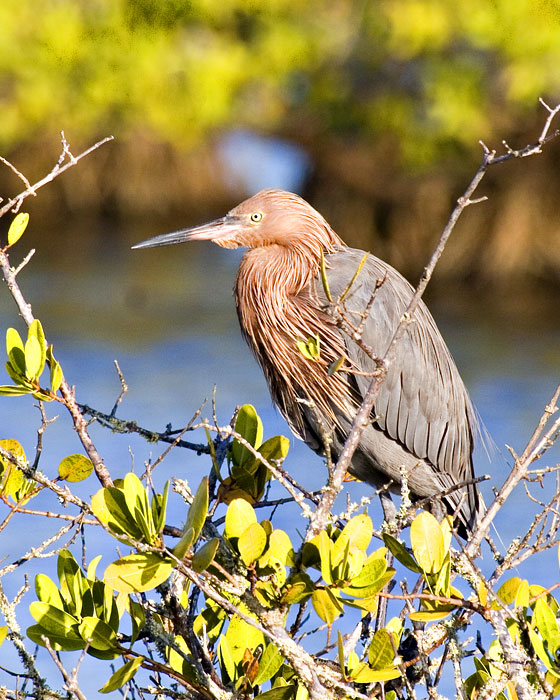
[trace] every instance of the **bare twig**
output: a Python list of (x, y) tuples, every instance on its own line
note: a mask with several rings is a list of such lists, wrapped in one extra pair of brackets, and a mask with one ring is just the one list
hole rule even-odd
[[(57, 163), (49, 174), (31, 186), (29, 182), (14, 166), (4, 159), (1, 160), (16, 173), (23, 180), (26, 185), (26, 189), (24, 191), (7, 201), (5, 205), (0, 208), (0, 218), (11, 210), (15, 213), (20, 210), (21, 205), (26, 198), (31, 195), (35, 196), (38, 189), (51, 182), (57, 177), (106, 143), (113, 140), (114, 136), (109, 136), (99, 141), (92, 146), (81, 153), (77, 156), (73, 156), (70, 152), (63, 132), (61, 132), (61, 137), (63, 149)], [(68, 158), (67, 162), (63, 163), (67, 156)]]

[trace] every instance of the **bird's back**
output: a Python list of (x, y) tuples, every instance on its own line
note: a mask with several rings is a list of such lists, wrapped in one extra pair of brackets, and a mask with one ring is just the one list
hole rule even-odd
[[(421, 301), (411, 323), (396, 347), (396, 354), (380, 387), (375, 404), (376, 420), (365, 430), (351, 471), (359, 478), (378, 485), (390, 478), (398, 485), (402, 479), (402, 470), (406, 469), (410, 491), (417, 497), (431, 496), (460, 482), (474, 478), (472, 459), (474, 438), (478, 430), (477, 418), (469, 397), (452, 357), (427, 307)], [(392, 267), (371, 254), (345, 298), (344, 314), (358, 327), (360, 316), (375, 294), (362, 331), (362, 342), (370, 348), (374, 357), (383, 357), (413, 293), (411, 285)], [(356, 272), (364, 254), (361, 250), (343, 248), (326, 257), (328, 281), (332, 297), (336, 300), (344, 291)], [(371, 382), (371, 373), (377, 368), (374, 360), (348, 334), (344, 334), (347, 357), (360, 372), (346, 374), (359, 400), (364, 397)], [(475, 485), (454, 492), (444, 499), (452, 513), (459, 505), (458, 522), (469, 529), (480, 507), (479, 495)], [(351, 415), (338, 411), (337, 416), (341, 426), (338, 442), (342, 443), (351, 424)], [(320, 305), (328, 305), (321, 280), (313, 281), (313, 291)]]

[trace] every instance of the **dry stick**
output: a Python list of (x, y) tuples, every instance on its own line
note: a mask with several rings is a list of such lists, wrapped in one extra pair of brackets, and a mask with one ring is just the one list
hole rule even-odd
[[(77, 156), (73, 156), (70, 152), (63, 132), (61, 132), (61, 137), (63, 146), (63, 150), (57, 163), (50, 173), (33, 185), (30, 185), (26, 177), (22, 174), (10, 163), (6, 159), (2, 158), (2, 162), (12, 169), (23, 181), (26, 185), (26, 189), (22, 192), (9, 200), (4, 206), (0, 208), (0, 218), (7, 213), (13, 208), (14, 213), (18, 211), (22, 203), (27, 197), (31, 195), (35, 196), (38, 189), (49, 183), (68, 169), (76, 164), (82, 159), (106, 143), (113, 140), (114, 136), (108, 136), (95, 144)], [(69, 160), (63, 166), (62, 163), (68, 155)]]
[(529, 466), (545, 450), (552, 444), (551, 440), (560, 427), (560, 418), (555, 421), (550, 429), (543, 435), (544, 430), (548, 421), (557, 408), (557, 403), (560, 396), (560, 384), (556, 390), (550, 402), (546, 407), (536, 428), (521, 456), (517, 458), (511, 471), (506, 480), (498, 492), (492, 504), (488, 507), (475, 532), (465, 547), (465, 553), (470, 557), (475, 556), (485, 533), (496, 515), (515, 487), (526, 473)]
[[(74, 391), (63, 377), (60, 389), (64, 402), (72, 417), (75, 429), (94, 467), (97, 477), (102, 485), (107, 487), (112, 485), (111, 477), (87, 430), (87, 423), (76, 401)], [(62, 133), (63, 150), (58, 162), (47, 176), (12, 199), (0, 210), (0, 218), (13, 207), (16, 212), (25, 198), (30, 195), (35, 194), (36, 190), (54, 179), (59, 175), (105, 143), (114, 137), (108, 137), (97, 143), (79, 155), (75, 157), (70, 153), (67, 143)], [(7, 286), (24, 320), (29, 327), (34, 320), (31, 305), (27, 303), (17, 283), (17, 275), (22, 266), (16, 270), (10, 267), (7, 249), (1, 249), (0, 254), (0, 263)], [(60, 164), (68, 155), (69, 161), (63, 165)]]
[(363, 431), (371, 421), (371, 415), (379, 389), (387, 374), (388, 369), (395, 358), (397, 344), (403, 336), (408, 325), (412, 323), (415, 311), (452, 232), (465, 208), (470, 205), (485, 201), (487, 197), (475, 199), (471, 198), (487, 171), (490, 165), (507, 161), (513, 158), (521, 158), (540, 153), (542, 149), (542, 145), (560, 133), (556, 131), (552, 135), (548, 135), (551, 123), (560, 110), (560, 104), (552, 109), (541, 100), (549, 114), (537, 143), (516, 151), (509, 148), (506, 154), (497, 157), (495, 151), (490, 151), (483, 143), (483, 158), (481, 164), (464, 193), (459, 199), (441, 235), (440, 239), (407, 307), (384, 355), (378, 362), (378, 368), (359, 409), (354, 418), (352, 426), (328, 486), (313, 516), (306, 537), (307, 541), (325, 528), (335, 499), (340, 490), (354, 454), (359, 444)]

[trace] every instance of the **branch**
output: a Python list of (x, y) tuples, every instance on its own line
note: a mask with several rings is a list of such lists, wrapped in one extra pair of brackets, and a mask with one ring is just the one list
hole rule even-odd
[[(21, 173), (10, 163), (2, 157), (2, 162), (15, 172), (26, 185), (26, 189), (19, 194), (9, 200), (4, 206), (0, 208), (0, 218), (11, 210), (15, 213), (20, 209), (21, 205), (26, 198), (31, 195), (35, 196), (38, 189), (51, 182), (57, 177), (70, 168), (77, 164), (80, 160), (99, 148), (106, 143), (113, 140), (114, 136), (109, 136), (96, 143), (92, 146), (77, 156), (73, 156), (65, 139), (64, 132), (61, 132), (61, 138), (63, 149), (56, 164), (50, 172), (50, 173), (33, 185), (31, 185), (25, 176)], [(67, 157), (68, 161), (64, 163)]]
[[(94, 466), (97, 477), (103, 486), (112, 486), (112, 481), (110, 475), (87, 430), (87, 423), (75, 398), (74, 389), (70, 387), (64, 377), (59, 388), (65, 404), (72, 417), (76, 431), (88, 455)], [(10, 200), (5, 206), (0, 209), (0, 217), (10, 210), (17, 211), (26, 197), (33, 194), (41, 187), (54, 179), (105, 143), (109, 141), (114, 137), (107, 137), (77, 156), (73, 156), (62, 132), (63, 149), (57, 163), (48, 175), (34, 185), (27, 187), (25, 191)], [(34, 321), (31, 305), (27, 303), (17, 282), (17, 275), (21, 269), (21, 265), (18, 269), (11, 268), (7, 248), (0, 249), (0, 265), (2, 269), (4, 278), (21, 315), (28, 326)], [(67, 162), (62, 165), (67, 157)]]
[(541, 100), (549, 114), (537, 143), (516, 151), (509, 149), (507, 153), (500, 156), (496, 156), (496, 151), (490, 151), (483, 143), (483, 156), (481, 164), (463, 194), (457, 201), (428, 264), (425, 268), (419, 282), (384, 355), (378, 362), (378, 367), (376, 371), (360, 407), (355, 415), (352, 426), (340, 455), (330, 482), (313, 517), (306, 538), (312, 537), (326, 526), (334, 501), (340, 490), (354, 454), (360, 442), (363, 431), (370, 423), (373, 409), (379, 390), (396, 355), (396, 347), (404, 335), (408, 326), (414, 322), (414, 315), (436, 266), (455, 227), (463, 211), (470, 205), (485, 201), (486, 197), (472, 199), (475, 191), (491, 165), (504, 162), (513, 158), (527, 157), (541, 152), (543, 144), (558, 135), (559, 131), (549, 135), (550, 126), (554, 118), (560, 111), (560, 105), (552, 109)]

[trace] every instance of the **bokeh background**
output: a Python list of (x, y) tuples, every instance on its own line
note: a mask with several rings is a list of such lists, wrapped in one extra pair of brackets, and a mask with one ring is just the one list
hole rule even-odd
[[(272, 407), (262, 375), (239, 335), (231, 291), (241, 253), (203, 244), (131, 252), (130, 245), (151, 236), (214, 218), (265, 186), (296, 190), (320, 210), (344, 239), (389, 261), (415, 283), (424, 267), (453, 206), (481, 161), (480, 138), (491, 148), (519, 147), (536, 140), (547, 115), (538, 98), (555, 105), (560, 99), (560, 2), (556, 0), (253, 0), (2, 0), (0, 7), (0, 152), (34, 182), (49, 172), (61, 152), (59, 133), (63, 129), (75, 155), (109, 133), (116, 138), (24, 203), (31, 216), (28, 230), (11, 254), (15, 265), (33, 246), (37, 253), (18, 279), (81, 402), (109, 412), (121, 387), (112, 363), (118, 359), (130, 389), (118, 413), (149, 428), (182, 427), (215, 387), (218, 419), (227, 424), (236, 404), (253, 402), (264, 420), (266, 437), (289, 429)], [(521, 452), (560, 376), (560, 138), (538, 156), (493, 167), (477, 192), (490, 199), (465, 211), (431, 283), (427, 299), (496, 446), (493, 463), (481, 462), (478, 473), (491, 472), (486, 499), (507, 472), (507, 444)], [(93, 424), (91, 433), (115, 478), (160, 452), (135, 437), (113, 435)], [(40, 416), (28, 397), (0, 401), (0, 437), (16, 437), (33, 456)], [(53, 475), (61, 458), (82, 449), (63, 414), (46, 432), (41, 469)], [(16, 518), (0, 539), (0, 555), (11, 559), (58, 527), (28, 515), (26, 530)], [(175, 450), (158, 469), (159, 480), (177, 475), (196, 485), (209, 466), (206, 458)], [(320, 488), (325, 476), (320, 460), (294, 439), (287, 465), (308, 488)], [(521, 488), (496, 526), (505, 543), (526, 530), (534, 514)], [(0, 337), (10, 325), (25, 330), (6, 288), (0, 295)], [(8, 167), (0, 167), (0, 194), (5, 200), (23, 187)], [(531, 560), (531, 579), (557, 574), (555, 559)], [(15, 595), (31, 565), (3, 583), (8, 594)], [(185, 509), (178, 500), (170, 511), (170, 523), (181, 525)], [(91, 698), (104, 681), (94, 676), (83, 682)], [(112, 544), (90, 539), (91, 556)], [(98, 485), (88, 482), (78, 487), (89, 497)], [(17, 663), (2, 645), (3, 666)], [(297, 512), (285, 528), (303, 528)], [(350, 490), (357, 498), (368, 488), (354, 483)], [(54, 674), (50, 659), (42, 659), (46, 675)], [(0, 234), (8, 229), (10, 216), (0, 221)], [(558, 462), (558, 449), (546, 461)], [(382, 518), (372, 506), (374, 522)]]

